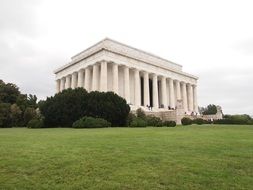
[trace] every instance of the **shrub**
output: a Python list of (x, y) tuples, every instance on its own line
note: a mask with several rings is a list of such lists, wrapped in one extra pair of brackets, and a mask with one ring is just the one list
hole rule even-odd
[(174, 121), (164, 121), (163, 124), (163, 126), (170, 127), (175, 127), (176, 126), (176, 122)]
[(112, 124), (104, 119), (100, 118), (86, 117), (88, 116), (84, 117), (80, 119), (73, 123), (72, 127), (75, 128), (101, 128), (110, 127), (111, 125)]
[(152, 115), (147, 115), (145, 120), (146, 120), (148, 126), (152, 126), (159, 127), (163, 126), (162, 120), (158, 117), (156, 117)]
[(197, 118), (193, 120), (192, 123), (196, 124), (201, 125), (206, 123), (204, 119), (200, 118)]
[(234, 123), (230, 120), (232, 119), (223, 118), (225, 119), (221, 119), (215, 120), (212, 122), (215, 124), (232, 124)]
[(127, 126), (131, 126), (130, 125), (134, 118), (136, 118), (136, 115), (130, 112), (128, 115), (127, 120)]
[(29, 121), (27, 125), (27, 128), (43, 128), (44, 127), (44, 123), (42, 119), (33, 119)]
[(192, 120), (189, 118), (185, 117), (181, 119), (182, 126), (183, 125), (191, 125), (192, 124)]
[(135, 117), (131, 123), (130, 122), (130, 127), (146, 127), (147, 125), (147, 123), (144, 119), (137, 117), (136, 118)]
[(144, 119), (146, 119), (146, 115), (144, 111), (140, 108), (139, 107), (136, 111), (137, 118), (138, 117)]

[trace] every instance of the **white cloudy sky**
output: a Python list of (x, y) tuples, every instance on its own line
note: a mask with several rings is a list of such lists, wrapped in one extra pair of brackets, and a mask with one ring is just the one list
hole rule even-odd
[(41, 99), (54, 94), (55, 88), (53, 70), (69, 61), (71, 56), (106, 37), (108, 37), (155, 54), (182, 65), (185, 71), (199, 76), (199, 105), (204, 106), (210, 103), (221, 105), (225, 113), (247, 113), (253, 115), (253, 17), (253, 2), (242, 0), (195, 0), (189, 1), (173, 0), (80, 0), (0, 0), (0, 78), (7, 82), (17, 83), (23, 93), (35, 94)]

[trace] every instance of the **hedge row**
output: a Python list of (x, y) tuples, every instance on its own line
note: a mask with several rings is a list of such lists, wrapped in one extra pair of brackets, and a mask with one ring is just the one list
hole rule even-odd
[(253, 118), (246, 114), (241, 114), (243, 115), (224, 115), (224, 118), (221, 120), (214, 121), (218, 124), (236, 124), (249, 125), (253, 125)]
[(183, 125), (187, 125), (196, 124), (200, 125), (205, 124), (209, 124), (212, 122), (202, 119), (203, 118), (199, 118), (193, 119), (193, 120), (187, 117), (185, 117), (181, 119), (182, 126)]
[(197, 124), (199, 125), (204, 124), (212, 124), (210, 123), (219, 124), (231, 124), (248, 125), (253, 125), (253, 119), (248, 115), (225, 115), (223, 119), (215, 120), (212, 122), (213, 121), (208, 121), (201, 118), (199, 118), (192, 120), (190, 118), (184, 117), (181, 121), (182, 125), (186, 125)]
[(88, 116), (84, 117), (80, 119), (73, 123), (72, 127), (75, 128), (101, 128), (110, 127), (111, 125), (112, 124), (104, 119), (100, 118), (86, 117)]

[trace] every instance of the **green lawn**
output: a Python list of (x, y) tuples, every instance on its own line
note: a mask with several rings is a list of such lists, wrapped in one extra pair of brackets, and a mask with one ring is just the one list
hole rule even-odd
[(69, 128), (45, 129), (32, 129), (20, 128), (0, 129), (0, 189), (46, 189), (60, 190), (65, 189), (174, 189), (182, 190), (187, 189), (253, 189), (253, 126), (227, 126), (223, 125), (217, 126), (204, 125), (202, 126), (192, 126), (169, 128), (117, 128), (95, 129), (73, 129)]

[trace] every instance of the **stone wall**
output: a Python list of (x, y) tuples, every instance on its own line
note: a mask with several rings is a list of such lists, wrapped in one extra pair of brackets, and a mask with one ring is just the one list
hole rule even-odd
[(160, 118), (164, 121), (177, 121), (177, 117), (176, 112), (175, 110), (167, 110), (169, 111), (163, 111), (155, 112), (149, 111), (144, 113), (147, 115), (152, 115)]
[(192, 115), (194, 116), (190, 115), (185, 115), (185, 117), (187, 117), (193, 120), (194, 119), (200, 118), (206, 120), (218, 120), (223, 118), (223, 115), (218, 113), (217, 114), (209, 115)]
[[(164, 121), (174, 121), (178, 124), (181, 124), (181, 120), (184, 116), (185, 115), (180, 115), (178, 114), (178, 110), (172, 110), (156, 111), (148, 111), (142, 110), (144, 111), (146, 115), (151, 115), (157, 117), (158, 117)], [(136, 114), (136, 111), (130, 111), (134, 114)]]
[(221, 114), (216, 114), (212, 115), (203, 115), (199, 117), (205, 120), (209, 120), (213, 119), (214, 120), (218, 120), (223, 118)]
[[(187, 117), (191, 119), (201, 118), (205, 120), (215, 120), (222, 119), (223, 117), (223, 115), (221, 109), (218, 109), (218, 111), (216, 114), (210, 115), (189, 115), (185, 114), (184, 110), (181, 104), (183, 103), (180, 101), (179, 100), (177, 104), (178, 108), (179, 109), (173, 110), (169, 110), (153, 111), (142, 109), (145, 113), (147, 115), (152, 115), (156, 117), (158, 117), (164, 121), (174, 121), (178, 124), (176, 125), (181, 125), (181, 120), (183, 117)], [(136, 114), (136, 110), (134, 110), (130, 111), (134, 114)]]

